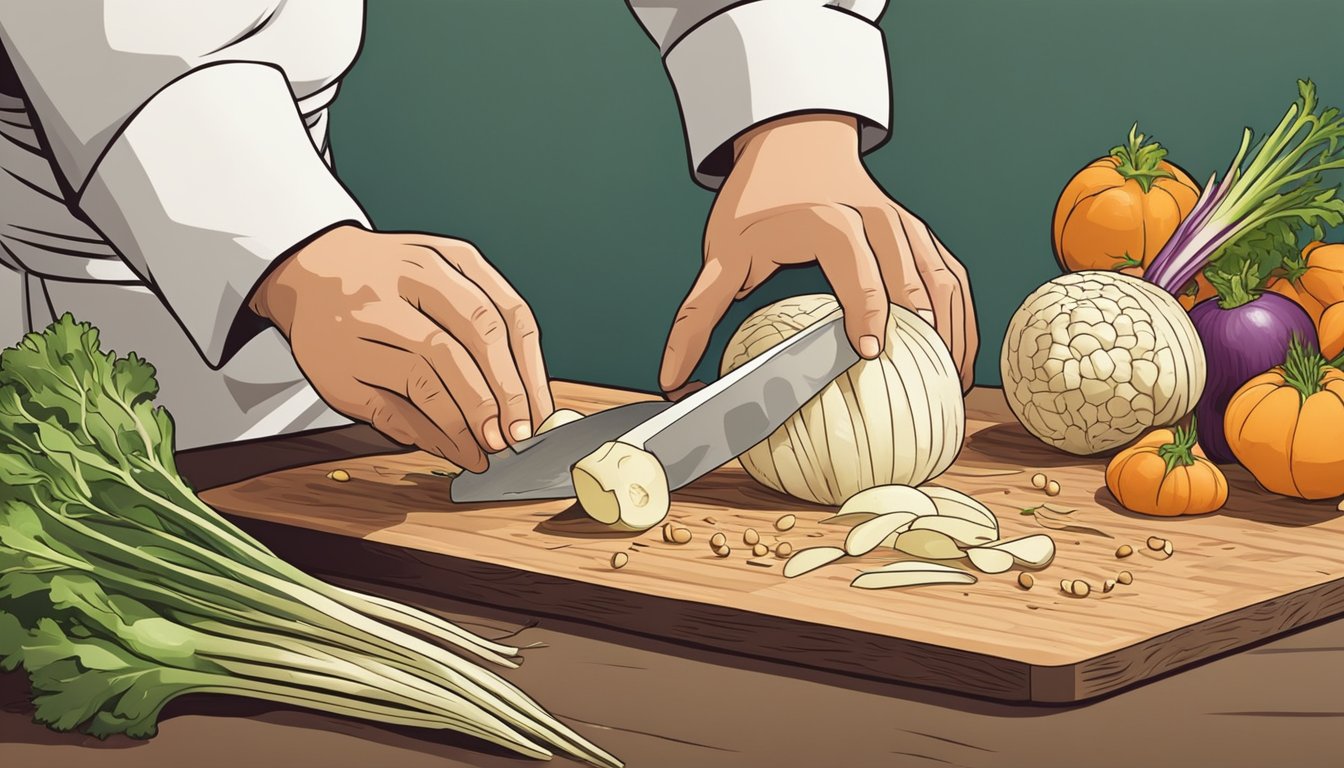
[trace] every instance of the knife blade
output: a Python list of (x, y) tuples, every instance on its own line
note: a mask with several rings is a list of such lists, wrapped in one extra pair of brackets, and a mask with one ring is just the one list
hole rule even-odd
[(462, 473), (451, 483), (450, 496), (454, 503), (572, 498), (574, 493), (569, 471), (574, 463), (613, 439), (650, 451), (664, 467), (671, 491), (682, 487), (736, 457), (769, 436), (798, 409), (859, 360), (844, 332), (843, 318), (839, 313), (805, 328), (712, 383), (678, 401), (634, 403), (600, 412), (561, 426), (492, 455), (484, 473)]

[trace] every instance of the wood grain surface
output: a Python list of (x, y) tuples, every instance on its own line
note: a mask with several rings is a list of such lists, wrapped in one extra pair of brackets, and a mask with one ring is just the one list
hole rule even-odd
[[(847, 529), (819, 522), (834, 510), (789, 499), (757, 485), (734, 462), (674, 495), (671, 518), (694, 532), (690, 545), (665, 544), (658, 533), (610, 535), (585, 524), (571, 502), (455, 506), (448, 500), (449, 464), (421, 453), (381, 454), (282, 470), (207, 491), (203, 497), (220, 510), (263, 523), (270, 541), (304, 567), (355, 574), (368, 581), (439, 592), (465, 600), (583, 621), (694, 645), (811, 667), (1013, 701), (1074, 702), (1105, 694), (1344, 611), (1344, 524), (1334, 503), (1305, 503), (1267, 495), (1240, 471), (1230, 471), (1231, 500), (1220, 515), (1170, 520), (1141, 517), (1118, 510), (1102, 485), (1103, 460), (1060, 455), (1028, 436), (1010, 417), (998, 390), (976, 390), (968, 399), (968, 438), (956, 465), (935, 482), (973, 494), (997, 513), (1005, 537), (1044, 532), (1055, 537), (1059, 554), (1028, 592), (1016, 586), (1016, 572), (979, 578), (978, 583), (880, 591), (852, 589), (847, 583), (862, 570), (897, 559), (890, 554), (847, 560), (793, 580), (782, 578), (782, 560), (747, 557), (740, 538), (747, 527), (798, 547), (839, 543)], [(631, 393), (557, 382), (559, 404), (587, 413), (641, 397)], [(1057, 587), (1062, 578), (1085, 578), (1095, 587), (1088, 599), (1065, 596)], [(706, 543), (714, 531), (723, 531), (736, 548), (728, 559), (715, 558)], [(1063, 492), (1050, 499), (1030, 485), (1037, 470), (1060, 482)], [(1122, 569), (1133, 572), (1134, 583), (1103, 595), (1099, 585)], [(1168, 537), (1176, 548), (1171, 559), (1146, 549), (1149, 535)], [(773, 523), (783, 513), (795, 513), (800, 523), (788, 533), (775, 533)], [(609, 568), (610, 555), (623, 549), (631, 562), (620, 571)], [(1135, 555), (1118, 561), (1114, 550), (1123, 543), (1135, 547)], [(337, 467), (351, 473), (346, 484), (326, 478)]]

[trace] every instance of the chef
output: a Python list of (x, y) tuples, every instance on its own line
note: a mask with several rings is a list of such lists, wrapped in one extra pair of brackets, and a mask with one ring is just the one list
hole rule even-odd
[[(526, 303), (471, 242), (448, 235), (378, 231), (332, 170), (328, 110), (361, 47), (362, 0), (0, 1), (0, 314), (0, 342), (7, 346), (67, 312), (101, 329), (104, 348), (140, 355), (156, 365), (162, 401), (178, 419), (179, 449), (364, 421), (402, 444), (419, 446), (474, 471), (485, 468), (487, 454), (528, 436), (553, 409), (536, 322)], [(725, 311), (785, 265), (818, 262), (846, 311), (846, 330), (859, 355), (872, 358), (881, 350), (888, 299), (921, 313), (943, 337), (969, 386), (978, 339), (966, 272), (924, 223), (892, 200), (866, 172), (861, 156), (886, 141), (891, 113), (886, 50), (878, 23), (884, 0), (707, 2), (703, 0), (632, 0), (632, 11), (660, 51), (679, 102), (694, 180), (718, 192), (704, 235), (703, 267), (671, 322), (659, 382), (667, 393), (682, 391)]]

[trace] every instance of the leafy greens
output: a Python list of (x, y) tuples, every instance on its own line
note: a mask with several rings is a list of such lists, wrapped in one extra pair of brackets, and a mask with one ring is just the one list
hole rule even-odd
[(28, 672), (37, 720), (61, 731), (83, 726), (93, 735), (153, 736), (163, 706), (184, 693), (223, 693), (281, 702), (379, 722), (461, 731), (534, 758), (550, 758), (550, 746), (596, 766), (620, 766), (618, 761), (565, 726), (507, 681), (458, 653), (511, 667), (519, 649), (486, 640), (416, 608), (327, 584), (291, 566), (205, 505), (178, 474), (173, 453), (173, 421), (165, 409), (152, 405), (158, 389), (153, 366), (134, 354), (120, 358), (100, 350), (98, 330), (66, 314), (42, 333), (33, 333), (0, 355), (0, 667)]

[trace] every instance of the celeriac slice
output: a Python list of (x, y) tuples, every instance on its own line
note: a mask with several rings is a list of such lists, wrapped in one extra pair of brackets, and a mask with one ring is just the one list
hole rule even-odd
[(917, 518), (913, 513), (896, 511), (880, 515), (857, 525), (851, 529), (845, 540), (844, 551), (851, 556), (859, 556), (870, 552), (878, 547), (891, 536), (906, 530)]
[(891, 564), (875, 570), (862, 573), (851, 582), (852, 587), (867, 589), (882, 589), (935, 584), (973, 584), (978, 580), (973, 574), (936, 563), (920, 562), (900, 562)]
[(909, 530), (932, 530), (945, 534), (963, 546), (975, 546), (986, 545), (997, 540), (997, 530), (968, 520), (954, 517), (933, 516), (917, 518), (911, 525)]
[(800, 549), (790, 557), (786, 562), (783, 569), (783, 575), (787, 578), (792, 578), (806, 573), (826, 565), (839, 559), (846, 554), (842, 548), (827, 546)]
[(822, 524), (842, 525), (856, 525), (879, 516), (877, 513), (867, 512), (854, 512), (842, 514), (838, 513), (818, 521)]
[(995, 530), (997, 539), (998, 523), (997, 518), (986, 505), (965, 493), (949, 488), (937, 486), (925, 486), (920, 489), (933, 501), (939, 516), (959, 518), (991, 527)]
[(937, 515), (937, 509), (932, 501), (921, 489), (905, 485), (880, 485), (858, 492), (845, 501), (835, 517), (864, 513), (879, 515), (891, 512), (909, 512), (917, 516)]
[(893, 546), (898, 551), (917, 557), (939, 560), (959, 559), (966, 555), (952, 538), (938, 531), (922, 529), (920, 530), (911, 530), (898, 534)]
[(539, 435), (561, 425), (574, 422), (583, 418), (583, 414), (577, 412), (569, 409), (557, 409), (540, 423), (535, 433)]
[(1021, 538), (997, 542), (989, 545), (991, 548), (1007, 552), (1017, 561), (1033, 567), (1043, 567), (1051, 562), (1055, 554), (1055, 546), (1053, 540), (1046, 534), (1033, 534)]
[(974, 567), (981, 572), (992, 574), (1004, 573), (1012, 568), (1015, 562), (1014, 557), (1007, 551), (990, 547), (973, 547), (966, 550), (966, 556)]

